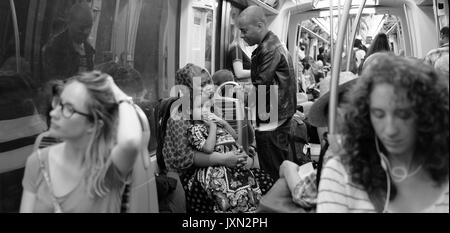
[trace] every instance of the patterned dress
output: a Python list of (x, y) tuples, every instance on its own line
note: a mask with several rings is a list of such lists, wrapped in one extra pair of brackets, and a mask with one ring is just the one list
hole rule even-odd
[[(256, 209), (262, 194), (258, 184), (252, 171), (244, 168), (228, 168), (224, 166), (218, 166), (199, 169), (196, 178), (207, 193), (209, 197), (215, 201), (214, 212), (218, 213), (222, 212), (227, 213), (250, 212), (254, 212)], [(235, 140), (227, 131), (218, 126), (216, 136), (216, 144), (214, 150), (216, 152), (225, 153), (233, 151), (238, 151), (239, 147)], [(202, 151), (208, 137), (209, 128), (204, 124), (194, 124), (189, 131), (189, 138), (192, 146), (197, 150)]]
[[(205, 168), (198, 168), (194, 166), (194, 149), (189, 140), (190, 136), (189, 132), (192, 124), (189, 120), (185, 120), (176, 116), (168, 119), (166, 132), (163, 149), (163, 154), (166, 166), (169, 171), (179, 172), (181, 182), (185, 191), (186, 199), (186, 208), (188, 213), (214, 213), (217, 208), (216, 201), (208, 193), (198, 178), (200, 177)], [(250, 170), (253, 175), (255, 181), (261, 191), (262, 196), (263, 195), (268, 192), (274, 183), (273, 179), (267, 173), (260, 169), (252, 168)], [(239, 208), (233, 208), (236, 210)]]

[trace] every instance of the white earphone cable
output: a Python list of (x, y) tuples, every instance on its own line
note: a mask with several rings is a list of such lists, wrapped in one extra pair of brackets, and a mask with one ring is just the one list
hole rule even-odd
[(390, 194), (391, 190), (391, 186), (390, 173), (389, 174), (390, 169), (390, 165), (388, 160), (386, 156), (380, 151), (379, 147), (379, 143), (377, 138), (375, 135), (375, 142), (377, 153), (379, 154), (381, 162), (381, 165), (384, 170), (386, 174), (387, 184), (387, 190), (385, 203), (383, 211), (383, 213), (386, 213), (389, 205)]

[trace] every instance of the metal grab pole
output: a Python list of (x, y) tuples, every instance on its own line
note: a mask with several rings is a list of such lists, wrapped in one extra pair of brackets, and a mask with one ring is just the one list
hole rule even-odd
[(362, 14), (362, 12), (365, 6), (366, 2), (366, 0), (363, 0), (363, 1), (359, 7), (358, 12), (353, 25), (351, 38), (348, 49), (347, 58), (348, 58), (347, 63), (346, 71), (349, 71), (350, 69), (350, 63), (352, 56), (352, 50), (354, 45), (354, 41), (356, 36), (356, 32), (359, 25)]
[(336, 50), (334, 56), (330, 89), (330, 93), (329, 116), (329, 134), (334, 135), (336, 128), (335, 124), (336, 122), (336, 110), (337, 106), (338, 96), (337, 90), (339, 81), (340, 67), (342, 58), (342, 54), (345, 32), (346, 32), (347, 22), (352, 1), (353, 0), (346, 0), (344, 7), (343, 15), (341, 16), (341, 20), (339, 26), (338, 34), (338, 38), (336, 46)]
[(20, 62), (20, 42), (19, 31), (18, 27), (17, 16), (15, 8), (15, 5), (13, 0), (10, 0), (10, 4), (12, 15), (14, 31), (15, 41), (16, 59), (16, 69), (17, 73), (20, 73), (21, 69)]
[[(329, 62), (333, 63), (334, 53), (334, 19), (333, 21), (334, 16), (333, 5), (333, 1), (330, 1), (330, 59), (331, 61)], [(332, 70), (331, 73), (332, 75)]]

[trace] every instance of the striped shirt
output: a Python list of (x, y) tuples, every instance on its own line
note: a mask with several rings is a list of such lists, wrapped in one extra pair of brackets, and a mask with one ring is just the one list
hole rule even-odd
[[(327, 161), (322, 171), (317, 202), (317, 213), (329, 212), (350, 213), (375, 213), (376, 209), (370, 200), (367, 192), (362, 187), (351, 182), (351, 178), (339, 157), (335, 156)], [(440, 212), (449, 213), (449, 187), (447, 182), (447, 186), (446, 190), (436, 202), (428, 208), (422, 212)]]

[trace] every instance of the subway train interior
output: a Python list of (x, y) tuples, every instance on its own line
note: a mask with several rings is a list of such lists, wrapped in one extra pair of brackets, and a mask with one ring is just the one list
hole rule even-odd
[[(440, 47), (441, 29), (447, 26), (447, 81), (448, 77), (448, 38), (449, 4), (448, 0), (1, 0), (0, 5), (0, 213), (22, 213), (27, 160), (32, 154), (63, 141), (49, 135), (54, 111), (85, 114), (61, 103), (54, 105), (52, 99), (55, 94), (54, 80), (65, 80), (82, 72), (106, 69), (112, 64), (120, 66), (115, 74), (132, 70), (139, 73), (140, 80), (114, 81), (118, 84), (131, 85), (128, 91), (138, 93), (132, 98), (144, 100), (146, 104), (137, 110), (142, 129), (142, 146), (132, 167), (131, 176), (117, 201), (121, 202), (121, 212), (161, 213), (166, 212), (190, 212), (189, 208), (171, 209), (172, 202), (165, 200), (170, 192), (170, 180), (162, 180), (163, 172), (161, 167), (169, 164), (157, 158), (158, 150), (162, 148), (167, 137), (161, 139), (160, 101), (178, 95), (174, 88), (179, 83), (177, 71), (191, 63), (202, 67), (212, 76), (224, 70), (231, 71), (232, 79), (224, 81), (237, 90), (251, 88), (257, 62), (253, 61), (258, 45), (247, 43), (245, 33), (239, 22), (240, 15), (247, 7), (256, 6), (263, 10), (267, 29), (277, 37), (286, 51), (295, 76), (296, 120), (298, 128), (293, 130), (301, 140), (294, 143), (301, 148), (289, 148), (293, 155), (293, 161), (300, 165), (305, 155), (316, 168), (322, 162), (323, 136), (327, 128), (314, 126), (308, 123), (308, 111), (325, 90), (318, 84), (328, 75), (331, 79), (330, 105), (336, 109), (336, 101), (332, 100), (341, 71), (349, 71), (359, 76), (364, 58), (354, 53), (356, 44), (367, 51), (379, 33), (387, 36), (390, 54), (424, 60), (429, 51)], [(257, 140), (248, 139), (255, 134), (255, 123), (249, 116), (252, 112), (243, 100), (232, 95), (227, 100), (233, 104), (219, 107), (221, 114), (226, 112), (230, 106), (233, 117), (227, 122), (236, 132), (238, 141), (246, 153), (259, 146)], [(241, 82), (242, 62), (236, 65), (237, 44), (243, 46), (240, 56), (247, 56), (251, 65), (248, 69), (246, 82)], [(72, 12), (74, 6), (89, 7), (91, 19), (79, 20)], [(87, 34), (81, 45), (71, 38), (70, 28), (78, 26), (78, 34)], [(257, 153), (253, 160), (253, 167), (260, 168), (263, 164)], [(215, 92), (215, 98), (225, 85), (221, 84)], [(329, 119), (330, 128), (334, 128), (334, 119)], [(68, 57), (81, 56), (77, 61)], [(335, 114), (330, 114), (329, 118), (336, 118)], [(177, 177), (176, 182), (181, 182), (182, 178)]]

